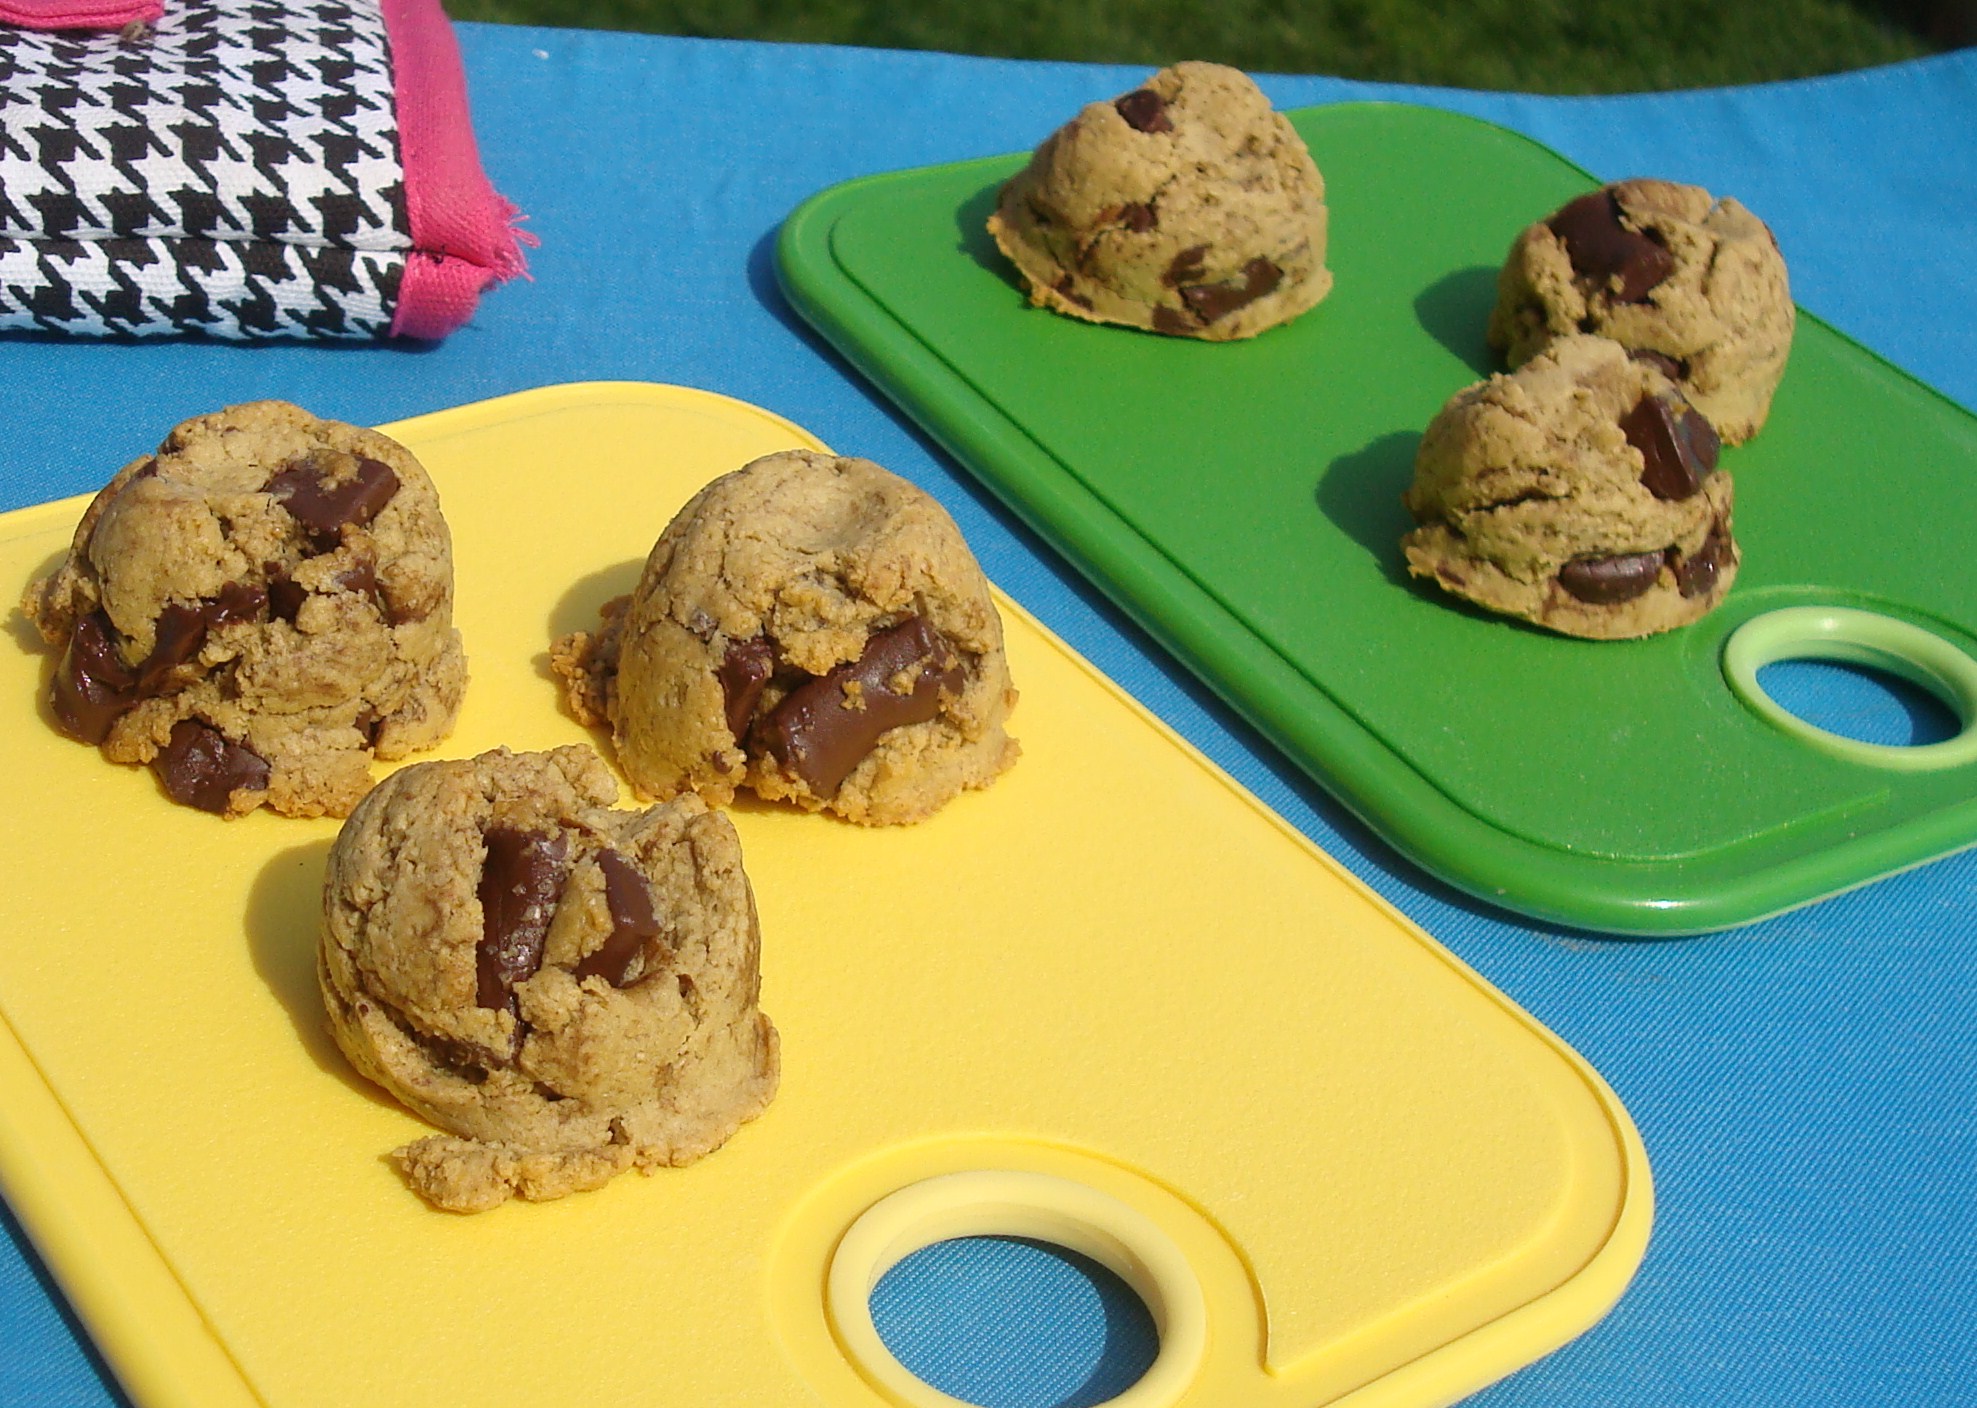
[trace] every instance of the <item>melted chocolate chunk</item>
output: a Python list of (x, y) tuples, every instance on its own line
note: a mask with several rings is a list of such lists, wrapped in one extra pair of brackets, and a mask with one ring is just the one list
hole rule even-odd
[(1714, 590), (1724, 567), (1734, 562), (1734, 549), (1724, 523), (1720, 518), (1713, 523), (1707, 536), (1694, 554), (1684, 556), (1672, 548), (1667, 555), (1681, 595), (1686, 600), (1705, 595)]
[(268, 601), (271, 618), (295, 624), (300, 611), (309, 594), (307, 590), (288, 576), (277, 564), (269, 564), (266, 570), (268, 574)]
[(357, 457), (354, 472), (333, 482), (313, 459), (300, 459), (271, 477), (265, 491), (278, 498), (317, 543), (335, 542), (344, 526), (362, 526), (372, 520), (399, 490), (399, 479), (385, 463), (366, 457)]
[(1689, 369), (1686, 362), (1657, 351), (1646, 349), (1628, 349), (1629, 358), (1655, 367), (1672, 381), (1680, 382), (1686, 379)]
[(1135, 202), (1126, 204), (1119, 209), (1117, 219), (1125, 228), (1134, 233), (1144, 233), (1155, 229), (1158, 223), (1156, 212), (1149, 204)]
[(1610, 605), (1623, 603), (1641, 596), (1654, 585), (1664, 560), (1662, 552), (1643, 553), (1573, 559), (1560, 568), (1558, 578), (1560, 585), (1575, 598), (1590, 605)]
[(648, 939), (656, 938), (661, 931), (648, 882), (623, 855), (613, 850), (604, 850), (596, 857), (604, 879), (605, 895), (614, 928), (603, 944), (584, 958), (573, 971), (577, 979), (600, 975), (614, 987), (624, 987), (627, 973)]
[(505, 1064), (501, 1058), (469, 1042), (446, 1035), (426, 1032), (415, 1026), (409, 1019), (393, 1013), (394, 1024), (420, 1047), (434, 1066), (457, 1076), (475, 1086), (485, 1083), (491, 1069)]
[(568, 844), (562, 832), (525, 831), (507, 827), (492, 827), (483, 834), (487, 852), (477, 892), (483, 911), (483, 934), (476, 951), (477, 1003), (481, 1008), (514, 1008), (513, 988), (536, 973), (563, 883)]
[(1684, 500), (1700, 490), (1704, 479), (1716, 468), (1721, 444), (1712, 425), (1679, 394), (1663, 393), (1642, 398), (1619, 422), (1628, 442), (1642, 454), (1644, 463), (1640, 481), (1658, 500)]
[(1159, 95), (1148, 89), (1139, 89), (1113, 100), (1114, 108), (1129, 126), (1143, 133), (1169, 133), (1175, 130), (1166, 112), (1167, 103)]
[(104, 612), (98, 611), (77, 620), (64, 657), (51, 683), (50, 704), (56, 723), (65, 734), (88, 744), (101, 744), (118, 718), (137, 702), (136, 677), (116, 653), (116, 632)]
[(183, 719), (174, 725), (166, 745), (151, 764), (168, 795), (176, 802), (217, 814), (226, 813), (232, 795), (238, 790), (265, 791), (270, 771), (267, 761), (248, 747), (232, 742), (217, 730), (196, 719)]
[(1071, 274), (1065, 273), (1053, 287), (1057, 293), (1071, 303), (1088, 311), (1092, 310), (1094, 305), (1091, 299), (1077, 291), (1075, 280)]
[(267, 604), (267, 592), (259, 586), (231, 582), (217, 596), (192, 603), (167, 603), (156, 620), (154, 649), (135, 670), (125, 666), (115, 650), (117, 632), (101, 610), (78, 620), (51, 689), (51, 707), (63, 732), (92, 745), (103, 742), (117, 718), (141, 700), (158, 694), (171, 672), (195, 656), (212, 626), (259, 619)]
[[(961, 662), (949, 644), (924, 617), (916, 616), (871, 636), (860, 658), (811, 680), (788, 694), (754, 730), (761, 747), (819, 797), (830, 797), (886, 731), (893, 728), (934, 718), (939, 712), (941, 692), (959, 695), (964, 678)], [(892, 685), (904, 674), (913, 680), (906, 692), (896, 692)]]
[(1620, 205), (1610, 189), (1604, 188), (1571, 201), (1545, 222), (1564, 244), (1575, 273), (1612, 289), (1620, 302), (1639, 303), (1674, 270), (1674, 257), (1663, 245), (1622, 225)]
[(136, 686), (139, 699), (157, 694), (170, 672), (196, 656), (210, 629), (227, 624), (259, 620), (268, 606), (268, 591), (260, 586), (237, 582), (225, 585), (217, 596), (189, 604), (167, 603), (156, 620), (154, 648), (139, 668)]
[(1169, 335), (1178, 336), (1191, 335), (1194, 329), (1192, 323), (1180, 313), (1163, 305), (1154, 307), (1152, 315), (1152, 326), (1155, 331)]
[(1204, 261), (1209, 248), (1205, 244), (1185, 248), (1176, 254), (1162, 277), (1162, 282), (1169, 287), (1174, 287), (1197, 280), (1204, 271)]
[(145, 696), (155, 694), (169, 671), (195, 656), (207, 633), (207, 622), (198, 605), (170, 603), (162, 609), (156, 621), (154, 649), (141, 665), (138, 680), (138, 692)]
[(765, 635), (745, 640), (730, 640), (716, 673), (723, 689), (726, 723), (738, 743), (745, 738), (756, 705), (765, 686), (773, 673), (775, 651)]
[(380, 601), (380, 586), (373, 563), (367, 559), (358, 561), (355, 565), (333, 575), (331, 582), (341, 590), (370, 597), (374, 602)]
[(1183, 286), (1178, 289), (1180, 296), (1204, 323), (1212, 323), (1245, 307), (1275, 290), (1282, 281), (1282, 270), (1270, 260), (1258, 257), (1245, 264), (1240, 278), (1211, 284)]

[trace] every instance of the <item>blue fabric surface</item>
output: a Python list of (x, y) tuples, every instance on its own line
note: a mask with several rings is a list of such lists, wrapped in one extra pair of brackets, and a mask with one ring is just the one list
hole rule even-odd
[[(992, 578), (1227, 770), (1584, 1054), (1620, 1092), (1645, 1136), (1658, 1184), (1655, 1237), (1634, 1286), (1608, 1319), (1575, 1343), (1480, 1395), (1489, 1406), (1888, 1405), (1968, 1398), (1977, 1332), (1977, 1040), (1977, 853), (1966, 853), (1782, 918), (1702, 939), (1628, 943), (1530, 925), (1470, 902), (1414, 869), (1273, 753), (992, 502), (797, 321), (775, 292), (769, 248), (781, 217), (816, 189), (858, 175), (1028, 148), (1084, 101), (1121, 91), (1145, 70), (463, 25), (461, 34), (484, 159), (497, 186), (532, 217), (534, 281), (493, 292), (472, 324), (434, 349), (84, 344), (28, 337), (0, 341), (0, 381), (9, 391), (0, 509), (92, 489), (184, 415), (235, 400), (280, 395), (337, 418), (374, 423), (544, 383), (604, 377), (686, 382), (756, 402), (922, 483), (954, 512)], [(1977, 50), (1818, 81), (1725, 91), (1574, 100), (1400, 88), (1302, 76), (1262, 80), (1280, 107), (1375, 96), (1448, 106), (1527, 132), (1603, 177), (1660, 174), (1736, 195), (1775, 228), (1801, 304), (1969, 407), (1977, 399)], [(11, 1222), (0, 1276), (0, 1403), (95, 1405), (119, 1401), (37, 1275)]]
[(1150, 1368), (1158, 1346), (1153, 1318), (1131, 1289), (1108, 1269), (1074, 1252), (1025, 1239), (974, 1237), (936, 1243), (904, 1258), (883, 1276), (869, 1298), (874, 1322), (884, 1342), (907, 1368), (947, 1394), (986, 1408), (1089, 1408), (1122, 1394)]

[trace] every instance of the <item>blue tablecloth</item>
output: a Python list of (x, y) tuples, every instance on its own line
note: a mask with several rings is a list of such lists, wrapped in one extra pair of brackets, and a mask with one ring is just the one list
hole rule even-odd
[[(1123, 90), (1145, 70), (464, 25), (461, 33), (484, 159), (498, 187), (531, 215), (533, 280), (494, 292), (471, 325), (437, 348), (100, 344), (0, 338), (9, 450), (0, 461), (0, 509), (91, 489), (185, 414), (232, 401), (279, 395), (338, 418), (372, 424), (543, 383), (608, 377), (692, 383), (764, 405), (925, 485), (953, 511), (995, 580), (1252, 790), (1587, 1056), (1615, 1086), (1642, 1130), (1657, 1174), (1657, 1228), (1637, 1280), (1611, 1316), (1577, 1342), (1482, 1394), (1485, 1404), (1659, 1408), (1688, 1404), (1901, 1404), (1969, 1398), (1977, 1345), (1977, 853), (1958, 856), (1781, 918), (1709, 938), (1618, 942), (1535, 927), (1471, 903), (1423, 875), (1287, 766), (1005, 513), (801, 325), (777, 295), (769, 252), (780, 219), (816, 189), (857, 175), (1027, 148), (1082, 103)], [(1604, 177), (1657, 174), (1734, 194), (1773, 225), (1801, 304), (1968, 406), (1977, 406), (1977, 49), (1920, 62), (1813, 81), (1684, 94), (1567, 100), (1270, 76), (1261, 82), (1280, 107), (1377, 96), (1447, 106), (1522, 130)], [(12, 1222), (0, 1261), (0, 1403), (93, 1405), (120, 1398)]]

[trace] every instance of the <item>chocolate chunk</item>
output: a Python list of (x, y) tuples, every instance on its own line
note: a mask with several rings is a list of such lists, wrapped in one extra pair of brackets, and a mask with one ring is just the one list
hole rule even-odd
[(281, 620), (293, 625), (309, 593), (289, 576), (286, 568), (281, 563), (269, 562), (262, 565), (267, 581), (268, 605), (271, 619)]
[(612, 919), (612, 931), (603, 944), (587, 956), (573, 970), (577, 979), (600, 975), (614, 987), (624, 987), (627, 973), (647, 940), (659, 936), (660, 930), (648, 882), (623, 855), (613, 850), (603, 850), (596, 858), (604, 879), (606, 903)]
[(102, 744), (117, 719), (137, 702), (136, 678), (116, 652), (116, 631), (103, 612), (97, 611), (76, 621), (65, 656), (56, 671), (51, 685), (50, 704), (58, 727), (69, 736), (89, 744)]
[(500, 1058), (469, 1042), (448, 1036), (421, 1031), (406, 1018), (394, 1017), (395, 1022), (421, 1049), (435, 1067), (449, 1072), (474, 1085), (485, 1084), (491, 1069), (505, 1064)]
[(1126, 204), (1119, 209), (1117, 219), (1125, 228), (1134, 233), (1144, 233), (1155, 229), (1158, 223), (1156, 213), (1151, 205), (1135, 202)]
[(1153, 309), (1152, 318), (1153, 329), (1158, 332), (1174, 336), (1187, 336), (1192, 334), (1194, 326), (1188, 319), (1175, 310), (1163, 305), (1158, 305)]
[(1174, 130), (1171, 120), (1167, 117), (1165, 100), (1151, 90), (1139, 89), (1115, 99), (1113, 105), (1124, 121), (1131, 127), (1143, 133), (1169, 133)]
[(341, 590), (370, 597), (375, 601), (379, 600), (380, 588), (373, 563), (367, 559), (358, 561), (354, 566), (332, 575), (331, 582)]
[(1282, 270), (1270, 260), (1258, 257), (1245, 264), (1240, 278), (1211, 284), (1184, 286), (1177, 289), (1181, 297), (1204, 323), (1212, 323), (1250, 304), (1275, 290), (1282, 280)]
[(724, 695), (726, 721), (730, 731), (738, 742), (745, 738), (756, 704), (774, 669), (774, 649), (767, 637), (759, 635), (750, 639), (729, 641), (717, 673)]
[(268, 591), (261, 586), (238, 582), (226, 584), (216, 596), (189, 604), (168, 603), (160, 612), (154, 627), (154, 648), (139, 668), (136, 685), (138, 697), (149, 697), (159, 692), (170, 672), (197, 655), (210, 629), (226, 624), (259, 620), (268, 605)]
[(512, 989), (536, 973), (563, 883), (568, 844), (562, 832), (525, 831), (507, 827), (492, 827), (483, 834), (487, 852), (477, 892), (483, 911), (483, 935), (476, 950), (477, 1004), (484, 1008), (513, 1008)]
[[(961, 662), (949, 644), (924, 617), (916, 616), (871, 636), (859, 660), (840, 666), (790, 692), (756, 728), (754, 735), (764, 749), (819, 797), (830, 797), (881, 737), (892, 728), (933, 719), (939, 712), (941, 692), (958, 695), (965, 680)], [(893, 688), (903, 675), (912, 681), (903, 693)]]
[(1610, 288), (1618, 302), (1638, 303), (1673, 271), (1675, 258), (1662, 244), (1621, 224), (1621, 208), (1610, 189), (1601, 189), (1569, 202), (1545, 222), (1564, 244), (1575, 273)]
[(1686, 379), (1689, 369), (1686, 362), (1654, 350), (1633, 348), (1628, 350), (1629, 358), (1655, 367), (1672, 381), (1680, 382)]
[(1568, 562), (1558, 572), (1559, 584), (1576, 599), (1591, 605), (1609, 605), (1622, 603), (1641, 596), (1654, 585), (1664, 560), (1662, 552), (1579, 558)]
[(399, 490), (399, 479), (387, 464), (367, 457), (356, 457), (354, 471), (334, 478), (313, 458), (295, 461), (270, 478), (265, 490), (282, 502), (288, 511), (318, 543), (335, 542), (344, 526), (362, 526), (372, 520)]
[(217, 814), (225, 814), (235, 791), (265, 791), (271, 773), (267, 761), (248, 747), (233, 742), (217, 730), (196, 719), (182, 719), (173, 726), (166, 745), (151, 764), (169, 796), (176, 802)]
[(1091, 299), (1077, 291), (1075, 280), (1071, 274), (1066, 273), (1053, 286), (1054, 290), (1069, 302), (1088, 311), (1092, 310), (1094, 306)]
[(1667, 555), (1681, 595), (1686, 599), (1706, 595), (1714, 589), (1724, 567), (1734, 562), (1734, 548), (1724, 522), (1719, 518), (1712, 525), (1709, 532), (1695, 553), (1684, 556), (1672, 548)]
[(1720, 443), (1711, 423), (1678, 394), (1664, 393), (1644, 397), (1619, 422), (1628, 442), (1642, 454), (1644, 463), (1640, 482), (1659, 500), (1684, 500), (1699, 491), (1705, 477), (1716, 469)]
[(51, 690), (51, 706), (63, 731), (85, 742), (102, 743), (116, 718), (140, 700), (158, 694), (172, 671), (195, 656), (212, 626), (259, 619), (268, 602), (264, 588), (244, 583), (230, 583), (215, 597), (191, 603), (167, 603), (155, 621), (153, 650), (135, 670), (125, 666), (115, 650), (116, 631), (101, 610), (79, 620)]
[(1197, 245), (1184, 248), (1176, 254), (1162, 277), (1162, 282), (1170, 288), (1199, 279), (1204, 270), (1204, 260), (1208, 250), (1207, 245)]
[(209, 628), (227, 624), (259, 620), (265, 608), (267, 600), (265, 587), (250, 583), (234, 582), (225, 585), (215, 597), (203, 599), (201, 605)]
[(145, 696), (155, 694), (169, 671), (195, 656), (206, 635), (207, 623), (198, 605), (170, 603), (162, 609), (155, 623), (155, 646), (141, 665), (138, 680), (138, 692)]

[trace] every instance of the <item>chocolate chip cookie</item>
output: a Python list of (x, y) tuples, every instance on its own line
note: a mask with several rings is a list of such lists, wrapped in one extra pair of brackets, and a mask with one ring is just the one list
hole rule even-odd
[(769, 455), (709, 484), (665, 527), (631, 596), (606, 605), (602, 630), (558, 640), (551, 655), (577, 718), (611, 727), (619, 762), (641, 796), (662, 798), (693, 790), (715, 805), (730, 803), (738, 787), (870, 825), (920, 821), (965, 789), (987, 787), (1018, 755), (1004, 725), (1014, 701), (999, 618), (983, 575), (953, 521), (929, 495), (870, 461), (799, 450)]
[(461, 640), (452, 623), (451, 541), (432, 482), (409, 451), (375, 431), (319, 419), (290, 404), (265, 400), (190, 419), (172, 430), (156, 452), (123, 468), (87, 507), (61, 566), (28, 588), (21, 607), (60, 656), (48, 700), (56, 727), (119, 762), (151, 765), (172, 800), (231, 818), (265, 804), (288, 816), (345, 815), (370, 786), (372, 758), (394, 759), (434, 745), (451, 730), (467, 679)]
[(691, 794), (641, 812), (614, 809), (619, 784), (591, 748), (575, 745), (537, 754), (488, 753), (472, 759), (411, 764), (386, 779), (355, 809), (334, 843), (326, 873), (318, 974), (333, 1037), (357, 1069), (446, 1133), (408, 1144), (392, 1156), (411, 1186), (435, 1206), (461, 1212), (486, 1210), (515, 1195), (538, 1201), (598, 1186), (625, 1169), (684, 1165), (714, 1150), (769, 1104), (778, 1083), (778, 1033), (758, 1007), (760, 933), (739, 842), (730, 823)]
[(1599, 639), (1633, 638), (1688, 624), (1717, 606), (1732, 585), (1740, 557), (1732, 535), (1732, 479), (1717, 466), (1718, 440), (1714, 430), (1656, 365), (1605, 339), (1574, 335), (1557, 340), (1518, 370), (1471, 386), (1453, 397), (1426, 430), (1418, 451), (1414, 481), (1403, 500), (1419, 525), (1402, 540), (1410, 571), (1482, 606), (1570, 635)]
[(1003, 187), (987, 229), (1029, 285), (1032, 303), (1077, 318), (1208, 340), (1245, 339), (1298, 316), (1323, 299), (1333, 285), (1326, 258), (1327, 220), (1323, 180), (1302, 140), (1245, 74), (1221, 65), (1188, 61), (1162, 70), (1133, 92), (1088, 106), (1038, 147), (1026, 169)]
[(1651, 359), (1730, 444), (1743, 443), (1763, 426), (1787, 360), (1796, 320), (1783, 257), (1769, 228), (1732, 198), (1716, 199), (1700, 187), (1637, 178), (1612, 184), (1570, 202), (1517, 237), (1499, 277), (1499, 296), (1488, 330), (1489, 341), (1514, 369), (1561, 337), (1586, 332), (1615, 340), (1639, 356)]

